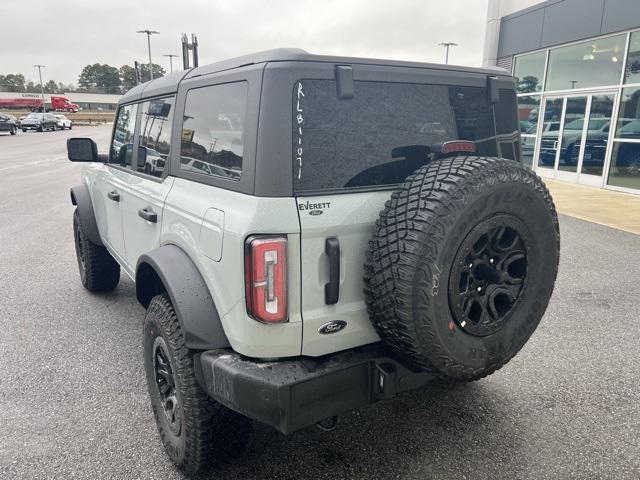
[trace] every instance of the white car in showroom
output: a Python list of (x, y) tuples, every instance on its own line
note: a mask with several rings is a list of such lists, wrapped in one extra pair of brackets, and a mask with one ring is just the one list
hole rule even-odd
[(61, 115), (57, 114), (55, 115), (57, 122), (57, 128), (62, 130), (67, 129), (72, 129), (72, 121), (68, 119), (65, 115)]

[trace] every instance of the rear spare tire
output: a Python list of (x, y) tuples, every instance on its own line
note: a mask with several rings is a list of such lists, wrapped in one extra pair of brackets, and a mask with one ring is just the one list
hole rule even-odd
[(382, 340), (409, 364), (421, 370), (435, 371), (443, 377), (456, 380), (474, 380), (491, 374), (509, 361), (532, 335), (545, 311), (556, 279), (559, 257), (559, 231), (556, 211), (548, 190), (537, 175), (514, 161), (494, 158), (465, 156), (444, 159), (421, 167), (394, 192), (381, 213), (368, 249), (365, 265), (365, 293), (369, 315)]

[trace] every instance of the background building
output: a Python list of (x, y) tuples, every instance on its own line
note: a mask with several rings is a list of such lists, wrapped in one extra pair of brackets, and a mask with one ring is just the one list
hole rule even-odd
[(75, 92), (68, 92), (63, 95), (69, 98), (70, 102), (78, 104), (79, 107), (84, 110), (108, 110), (115, 111), (117, 107), (117, 103), (122, 95), (110, 94), (87, 93)]
[(497, 65), (512, 71), (518, 80), (519, 112), (524, 160), (542, 176), (640, 194), (640, 0), (548, 0), (543, 2), (526, 0), (489, 0), (489, 4), (483, 61), (485, 65)]

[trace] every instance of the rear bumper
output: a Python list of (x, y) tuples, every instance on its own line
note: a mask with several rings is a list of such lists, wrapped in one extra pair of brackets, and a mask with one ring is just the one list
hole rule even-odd
[(215, 400), (233, 410), (274, 427), (283, 433), (290, 433), (325, 419), (380, 400), (395, 397), (398, 393), (425, 385), (436, 377), (430, 372), (413, 372), (395, 360), (379, 343), (326, 356), (318, 359), (302, 357), (291, 360), (260, 362), (248, 359), (228, 350), (213, 350), (201, 353), (196, 360), (196, 374), (203, 389)]

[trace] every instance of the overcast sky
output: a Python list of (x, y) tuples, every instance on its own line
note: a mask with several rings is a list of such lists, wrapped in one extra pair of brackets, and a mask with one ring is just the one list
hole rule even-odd
[[(461, 45), (451, 50), (450, 63), (480, 66), (488, 0), (172, 0), (0, 0), (0, 31), (4, 40), (0, 55), (0, 74), (21, 73), (35, 82), (38, 75), (32, 64), (44, 64), (43, 79), (75, 84), (83, 65), (99, 62), (119, 67), (134, 61), (148, 61), (146, 37), (134, 32), (146, 28), (162, 32), (152, 37), (152, 58), (169, 71), (169, 61), (162, 54), (180, 54), (180, 36), (182, 32), (199, 36), (200, 65), (231, 57), (277, 47), (299, 47), (318, 54), (334, 54), (443, 63), (444, 49), (437, 43), (450, 40)], [(181, 68), (180, 57), (173, 61)]]

